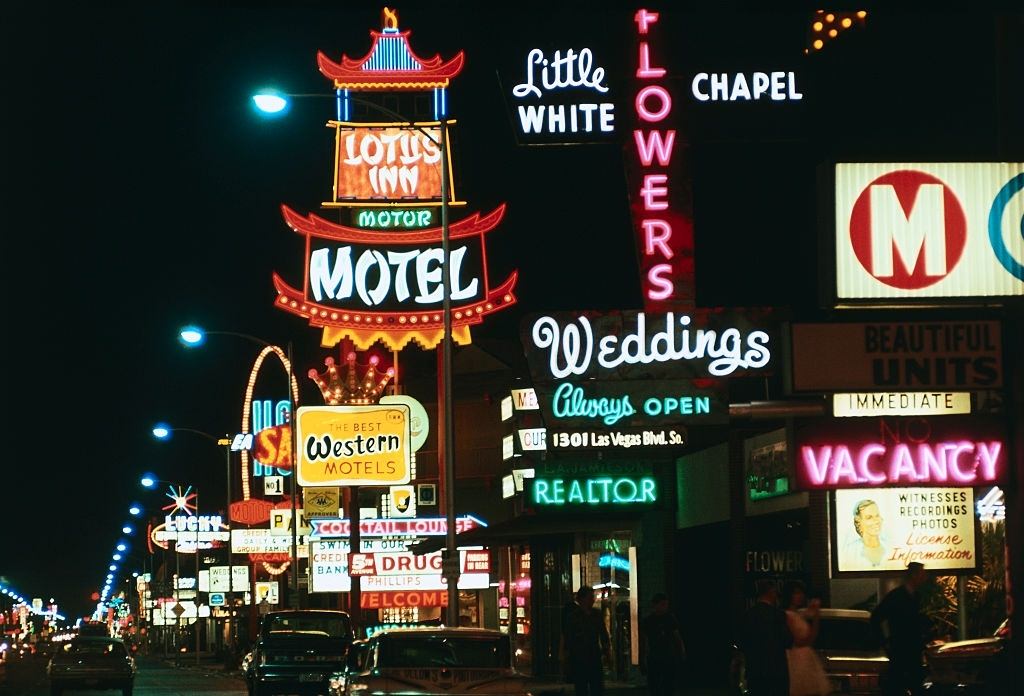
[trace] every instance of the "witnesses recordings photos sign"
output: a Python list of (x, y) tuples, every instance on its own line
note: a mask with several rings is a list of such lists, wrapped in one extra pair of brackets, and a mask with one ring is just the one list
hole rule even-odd
[(964, 571), (976, 569), (978, 562), (976, 547), (973, 488), (892, 488), (875, 490), (837, 490), (834, 495), (833, 524), (833, 568), (838, 573), (854, 572), (869, 573), (904, 570), (909, 562), (923, 562), (928, 569), (939, 571)]

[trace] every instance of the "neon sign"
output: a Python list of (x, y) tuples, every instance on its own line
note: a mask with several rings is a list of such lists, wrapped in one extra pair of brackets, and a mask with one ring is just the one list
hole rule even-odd
[(361, 209), (353, 211), (353, 221), (357, 227), (372, 229), (388, 229), (395, 228), (406, 229), (425, 228), (435, 223), (435, 217), (433, 209), (419, 209), (397, 208), (393, 209), (373, 210)]
[[(415, 518), (411, 519), (364, 519), (360, 521), (360, 537), (417, 536), (438, 536), (446, 534), (447, 523), (445, 518)], [(312, 519), (310, 522), (312, 529), (310, 537), (314, 539), (341, 537), (347, 538), (350, 533), (350, 519)], [(459, 534), (481, 526), (487, 526), (485, 522), (471, 515), (467, 515), (456, 518), (456, 530)]]
[(654, 503), (657, 499), (657, 485), (655, 479), (648, 477), (607, 477), (578, 479), (548, 478), (537, 478), (532, 481), (532, 502), (537, 505), (553, 505), (557, 506), (572, 505), (631, 504)]
[(749, 80), (744, 73), (697, 73), (690, 84), (693, 97), (702, 102), (713, 101), (757, 101), (765, 98), (774, 101), (802, 101), (803, 95), (796, 90), (795, 73), (775, 71), (770, 73), (758, 72), (752, 73)]
[(693, 329), (691, 315), (671, 313), (649, 315), (639, 312), (595, 316), (593, 323), (587, 315), (542, 316), (531, 321), (525, 343), (537, 349), (527, 351), (535, 381), (613, 374), (610, 376), (651, 376), (650, 372), (659, 372), (658, 376), (666, 376), (666, 371), (630, 369), (636, 366), (675, 367), (681, 363), (687, 364), (692, 375), (701, 375), (697, 367), (703, 368), (703, 376), (721, 377), (742, 370), (766, 367), (772, 358), (769, 333), (759, 329), (742, 331), (724, 320), (725, 326)]
[(252, 475), (256, 477), (276, 475), (285, 476), (290, 475), (290, 463), (283, 467), (278, 463), (287, 457), (290, 443), (280, 438), (281, 426), (287, 427), (290, 422), (290, 404), (288, 400), (278, 400), (275, 405), (271, 400), (252, 400), (252, 426), (255, 437), (255, 450), (252, 455), (253, 459), (253, 470)]
[(898, 415), (940, 415), (967, 414), (971, 412), (971, 394), (967, 392), (888, 392), (880, 393), (863, 392), (859, 393), (833, 393), (833, 415), (837, 417), (852, 417)]
[(798, 484), (805, 489), (826, 489), (883, 486), (941, 486), (945, 485), (976, 486), (997, 482), (1004, 478), (1007, 466), (1006, 447), (998, 423), (989, 419), (945, 416), (931, 420), (921, 418), (901, 419), (845, 419), (802, 428), (796, 432), (796, 469)]
[[(331, 222), (315, 215), (302, 216), (286, 207), (281, 207), (286, 224), (305, 239), (304, 286), (296, 289), (274, 273), (277, 308), (307, 319), (312, 327), (322, 329), (321, 345), (328, 348), (349, 337), (360, 351), (379, 341), (396, 352), (413, 340), (429, 350), (444, 338), (441, 227), (424, 227), (430, 216), (421, 215), (423, 207), (441, 205), (442, 161), (450, 149), (446, 103), (447, 86), (463, 67), (463, 53), (447, 61), (417, 57), (409, 45), (409, 32), (398, 30), (396, 12), (386, 12), (382, 31), (372, 31), (373, 43), (367, 56), (357, 60), (342, 56), (340, 64), (318, 54), (320, 73), (333, 81), (338, 95), (338, 117), (327, 124), (336, 130), (333, 200), (324, 207), (359, 207), (368, 213), (356, 217), (357, 228)], [(505, 210), (503, 205), (487, 215), (473, 214), (450, 223), (453, 340), (464, 345), (471, 342), (470, 329), (490, 314), (514, 304), (515, 272), (496, 288), (489, 285), (484, 235), (499, 225)], [(350, 91), (390, 91), (395, 90), (432, 90), (436, 120), (422, 123), (362, 123), (350, 121)], [(447, 199), (448, 205), (463, 205), (455, 198), (449, 185)], [(446, 179), (453, 180), (452, 159), (447, 157)], [(396, 210), (415, 207), (412, 217)]]
[[(700, 393), (668, 395), (663, 393), (647, 397), (642, 394), (651, 386), (668, 391), (672, 388), (668, 383), (656, 382), (652, 385), (646, 382), (612, 383), (611, 390), (600, 383), (586, 384), (586, 388), (570, 382), (564, 382), (558, 385), (550, 399), (550, 412), (556, 421), (581, 420), (597, 420), (606, 425), (614, 425), (624, 419), (628, 422), (635, 416), (650, 419), (708, 415), (712, 414), (712, 396)], [(635, 407), (630, 397), (639, 393), (638, 403)], [(600, 395), (590, 396), (595, 388)]]
[(638, 65), (635, 75), (638, 81), (634, 100), (635, 120), (632, 142), (627, 147), (631, 204), (641, 263), (644, 308), (651, 310), (692, 305), (694, 300), (694, 246), (692, 204), (688, 195), (689, 183), (678, 161), (672, 165), (677, 143), (677, 128), (671, 127), (679, 120), (673, 116), (673, 99), (668, 87), (667, 69), (660, 66), (652, 48), (652, 30), (659, 29), (659, 13), (640, 8), (634, 16), (638, 39)]
[(603, 568), (613, 568), (618, 570), (629, 571), (631, 567), (628, 559), (622, 557), (612, 553), (599, 555), (598, 563), (598, 567)]
[[(607, 101), (568, 103), (560, 100), (573, 97), (580, 90), (591, 90), (598, 94), (593, 99), (599, 99), (610, 90), (605, 82), (605, 68), (596, 65), (592, 50), (586, 47), (578, 51), (571, 49), (554, 51), (549, 59), (540, 48), (535, 48), (526, 55), (525, 80), (512, 88), (512, 95), (518, 99), (554, 97), (559, 103), (529, 103), (516, 105), (521, 133), (526, 136), (544, 134), (600, 135), (614, 133), (615, 104)], [(573, 92), (567, 95), (564, 91)]]

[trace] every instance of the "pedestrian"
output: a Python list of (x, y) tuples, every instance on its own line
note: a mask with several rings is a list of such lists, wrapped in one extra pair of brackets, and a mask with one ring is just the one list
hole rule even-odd
[(640, 663), (641, 671), (646, 674), (649, 693), (653, 695), (670, 695), (676, 693), (675, 678), (676, 672), (680, 669), (686, 654), (677, 619), (669, 610), (669, 599), (664, 593), (657, 593), (652, 598), (652, 613), (643, 619), (640, 625)]
[(744, 654), (748, 695), (753, 696), (789, 696), (789, 677), (786, 650), (792, 646), (793, 639), (788, 627), (785, 612), (778, 607), (779, 598), (776, 583), (771, 580), (760, 580), (757, 585), (757, 598), (753, 606), (748, 609), (742, 621), (739, 642)]
[(784, 588), (783, 597), (788, 628), (793, 638), (793, 646), (786, 651), (789, 670), (790, 696), (825, 696), (832, 691), (831, 686), (820, 659), (814, 648), (818, 633), (820, 616), (820, 602), (817, 598), (808, 601), (804, 584), (798, 581), (789, 581)]
[(604, 696), (604, 673), (603, 658), (611, 662), (610, 640), (601, 613), (594, 608), (595, 596), (592, 588), (584, 586), (577, 591), (575, 605), (566, 607), (563, 613), (564, 620), (563, 635), (563, 653), (565, 657), (567, 678), (574, 684), (576, 696)]
[(928, 575), (922, 563), (910, 562), (904, 573), (904, 581), (900, 586), (889, 592), (872, 613), (872, 624), (882, 639), (889, 661), (882, 692), (888, 695), (923, 694), (923, 680), (925, 672), (923, 655), (928, 629), (928, 621), (920, 609), (919, 591), (928, 582)]

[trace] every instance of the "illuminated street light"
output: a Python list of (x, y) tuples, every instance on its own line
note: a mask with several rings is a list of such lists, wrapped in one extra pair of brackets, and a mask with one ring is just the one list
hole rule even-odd
[(179, 332), (179, 341), (187, 347), (195, 347), (203, 344), (205, 340), (206, 334), (204, 330), (197, 326), (191, 325), (182, 328)]
[(112, 555), (112, 560), (116, 561), (120, 561), (121, 559), (121, 554), (117, 553), (116, 553)]
[(252, 96), (252, 100), (257, 110), (265, 115), (272, 116), (282, 115), (288, 108), (290, 103), (286, 95), (275, 90), (264, 90)]
[(126, 544), (122, 542), (123, 543), (119, 543), (116, 547), (117, 551), (122, 552), (126, 551), (128, 549), (127, 548)]
[(125, 524), (122, 528), (122, 533), (130, 535), (133, 534), (133, 528), (129, 525)]
[(152, 427), (152, 433), (154, 437), (161, 440), (165, 440), (170, 437), (172, 430), (170, 427), (162, 423)]
[(148, 474), (143, 476), (140, 480), (141, 485), (146, 488), (152, 488), (156, 485), (157, 481), (156, 477), (152, 475)]
[(129, 513), (133, 516), (138, 516), (142, 513), (142, 508), (137, 504), (133, 504), (129, 509)]
[(111, 572), (116, 571), (117, 568), (116, 565), (112, 564), (108, 567)]

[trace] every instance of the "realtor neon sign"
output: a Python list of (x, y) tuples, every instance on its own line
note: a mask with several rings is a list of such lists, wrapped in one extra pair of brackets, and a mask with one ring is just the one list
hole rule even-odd
[(608, 476), (582, 479), (538, 478), (533, 481), (532, 496), (534, 504), (549, 506), (618, 504), (652, 503), (657, 500), (657, 483), (652, 477), (614, 477)]

